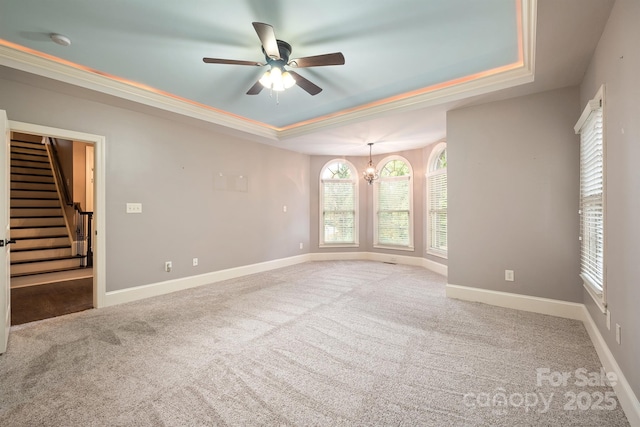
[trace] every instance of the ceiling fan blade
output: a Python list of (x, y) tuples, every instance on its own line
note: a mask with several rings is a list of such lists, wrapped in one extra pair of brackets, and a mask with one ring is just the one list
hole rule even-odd
[(260, 82), (261, 81), (257, 81), (247, 92), (246, 94), (249, 95), (256, 95), (260, 93), (264, 87)]
[(272, 26), (268, 24), (257, 22), (252, 22), (253, 26), (258, 36), (267, 55), (268, 56), (274, 59), (280, 59), (280, 54), (274, 30)]
[(345, 58), (341, 52), (336, 52), (338, 53), (333, 53), (307, 57), (292, 59), (288, 65), (299, 68), (306, 67), (328, 66), (335, 65), (345, 65)]
[(305, 78), (300, 75), (294, 71), (288, 70), (291, 75), (293, 76), (296, 81), (296, 84), (306, 91), (311, 95), (316, 95), (322, 91), (322, 88), (321, 88)]
[(237, 60), (233, 60), (214, 58), (208, 58), (206, 57), (202, 59), (206, 63), (220, 64), (239, 65), (262, 66), (267, 64), (263, 63), (252, 61)]

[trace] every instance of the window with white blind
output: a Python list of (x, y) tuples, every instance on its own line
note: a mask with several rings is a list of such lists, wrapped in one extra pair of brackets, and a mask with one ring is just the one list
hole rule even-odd
[(374, 185), (374, 247), (408, 250), (413, 250), (413, 202), (412, 171), (409, 163), (404, 158), (397, 156), (392, 156), (384, 159), (379, 165), (380, 176)]
[(603, 132), (603, 88), (601, 88), (595, 98), (588, 103), (575, 127), (575, 131), (580, 134), (580, 202), (579, 213), (580, 217), (581, 269), (580, 274), (586, 288), (604, 312), (606, 308), (606, 297), (604, 267), (604, 242), (605, 238), (604, 221), (605, 210), (604, 163), (605, 154)]
[(446, 143), (440, 143), (434, 147), (430, 156), (428, 163), (426, 198), (427, 202), (427, 253), (436, 256), (447, 258), (447, 158)]
[(358, 246), (358, 175), (354, 166), (346, 160), (339, 159), (328, 162), (322, 169), (320, 175), (320, 243), (321, 247)]

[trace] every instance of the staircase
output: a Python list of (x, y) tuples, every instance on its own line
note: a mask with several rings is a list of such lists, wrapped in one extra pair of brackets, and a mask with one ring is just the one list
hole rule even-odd
[(71, 241), (67, 229), (61, 203), (55, 183), (48, 153), (39, 136), (20, 134), (14, 134), (11, 141), (11, 167), (10, 230), (11, 239), (16, 239), (16, 244), (12, 245), (10, 254), (11, 278), (21, 277), (82, 268), (82, 256), (73, 254)]

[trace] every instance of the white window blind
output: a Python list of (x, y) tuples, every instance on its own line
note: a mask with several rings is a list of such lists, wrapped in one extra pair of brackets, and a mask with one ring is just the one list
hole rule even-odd
[(445, 258), (447, 257), (447, 158), (446, 142), (442, 142), (433, 148), (428, 164), (427, 183), (427, 192), (426, 196), (427, 204), (426, 208), (427, 214), (427, 253)]
[(445, 255), (447, 251), (447, 175), (445, 169), (431, 174), (428, 178), (428, 226), (429, 244), (428, 251)]
[(374, 195), (374, 247), (389, 248), (403, 250), (413, 250), (413, 204), (412, 195), (413, 191), (411, 178), (412, 172), (410, 164), (403, 158), (399, 156), (390, 156), (380, 161), (380, 178), (375, 182)]
[(344, 160), (335, 160), (327, 163), (320, 173), (320, 246), (354, 246), (358, 245), (357, 194), (357, 174), (354, 167), (348, 162)]
[(581, 140), (580, 153), (580, 202), (581, 254), (581, 278), (601, 296), (604, 288), (604, 163), (603, 140), (603, 114), (600, 102), (597, 103), (598, 107), (590, 112), (588, 117), (580, 129)]
[(394, 177), (379, 181), (378, 186), (378, 243), (383, 245), (402, 246), (407, 246), (411, 245), (410, 236), (410, 181), (408, 176), (404, 177)]
[(355, 182), (344, 180), (323, 180), (322, 184), (323, 188), (323, 221), (324, 243), (355, 243)]

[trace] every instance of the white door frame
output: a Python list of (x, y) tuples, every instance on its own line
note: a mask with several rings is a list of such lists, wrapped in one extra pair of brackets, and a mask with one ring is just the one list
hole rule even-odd
[[(105, 137), (103, 136), (68, 130), (9, 120), (9, 127), (11, 131), (85, 142), (93, 144), (95, 148), (94, 183), (94, 227), (95, 231), (94, 240), (94, 248), (93, 303), (95, 308), (105, 307), (106, 293), (106, 243), (105, 220), (106, 205), (105, 188), (106, 163), (105, 154)], [(8, 196), (5, 203), (9, 203)]]
[[(0, 156), (2, 163), (0, 167), (1, 182), (0, 187), (0, 238), (3, 241), (10, 238), (9, 218), (10, 198), (10, 150), (9, 146), (10, 142), (10, 129), (5, 110), (0, 110), (0, 138), (4, 138), (0, 143), (3, 152)], [(0, 249), (0, 354), (6, 352), (11, 322), (10, 272), (9, 256), (10, 258), (10, 248), (3, 245)]]
[(84, 210), (93, 212), (94, 206), (94, 170), (95, 166), (94, 153), (95, 146), (94, 148), (93, 144), (85, 146), (85, 157), (86, 161), (85, 168), (85, 203)]

